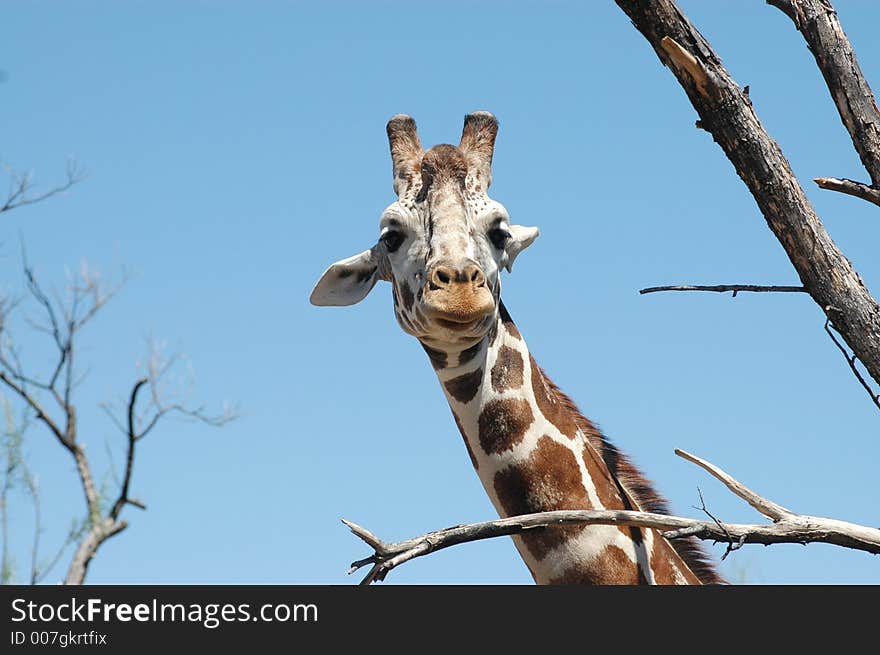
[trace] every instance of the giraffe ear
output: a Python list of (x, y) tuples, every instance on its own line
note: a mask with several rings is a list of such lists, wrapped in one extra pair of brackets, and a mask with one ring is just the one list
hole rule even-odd
[(379, 278), (378, 269), (379, 260), (375, 248), (332, 264), (324, 273), (317, 283), (310, 296), (310, 302), (317, 306), (346, 306), (356, 304), (365, 298), (371, 290)]
[(510, 230), (511, 236), (506, 247), (506, 257), (503, 265), (510, 273), (514, 261), (518, 254), (532, 244), (539, 235), (539, 229), (536, 227), (527, 227), (516, 225), (511, 225)]

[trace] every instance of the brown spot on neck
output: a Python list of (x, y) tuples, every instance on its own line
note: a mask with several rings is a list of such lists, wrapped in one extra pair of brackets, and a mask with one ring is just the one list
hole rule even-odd
[(578, 563), (556, 578), (551, 580), (549, 584), (580, 584), (603, 585), (643, 585), (648, 584), (646, 577), (637, 564), (632, 561), (622, 549), (614, 545), (607, 545), (602, 552), (590, 561)]
[[(576, 457), (570, 449), (545, 435), (538, 442), (537, 446), (528, 458), (496, 473), (493, 483), (495, 492), (507, 516), (511, 516), (545, 511), (592, 509)], [(536, 559), (542, 560), (549, 551), (581, 533), (585, 529), (581, 526), (559, 526), (529, 530), (521, 536), (523, 542)]]
[(494, 390), (501, 392), (510, 389), (516, 389), (522, 386), (524, 366), (522, 355), (516, 350), (503, 344), (497, 353), (495, 363), (491, 371), (491, 383)]
[(484, 451), (489, 454), (498, 454), (511, 449), (522, 441), (528, 429), (535, 419), (528, 402), (523, 399), (497, 399), (491, 401), (484, 406), (478, 418), (479, 434), (479, 441)]
[(444, 386), (449, 394), (459, 402), (464, 403), (468, 403), (473, 399), (480, 387), (483, 376), (483, 368), (477, 368), (476, 370), (454, 378), (445, 382)]

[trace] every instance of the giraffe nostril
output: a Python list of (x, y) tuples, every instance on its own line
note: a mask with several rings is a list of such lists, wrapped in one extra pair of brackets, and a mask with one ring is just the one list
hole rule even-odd
[(484, 285), (485, 281), (484, 275), (481, 269), (477, 266), (472, 265), (465, 269), (465, 278), (473, 285), (477, 287)]
[(460, 285), (465, 284), (475, 287), (480, 287), (485, 285), (485, 278), (483, 273), (479, 266), (471, 264), (464, 266), (455, 266), (441, 265), (434, 267), (429, 276), (429, 283), (428, 287), (432, 290), (449, 290)]

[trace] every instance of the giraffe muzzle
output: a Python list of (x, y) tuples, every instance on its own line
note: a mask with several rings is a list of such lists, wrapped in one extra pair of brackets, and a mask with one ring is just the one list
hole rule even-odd
[(485, 276), (479, 266), (470, 263), (462, 266), (454, 266), (447, 264), (436, 265), (430, 269), (425, 286), (424, 299), (424, 309), (428, 318), (450, 330), (466, 330), (495, 310), (494, 298), (486, 285)]

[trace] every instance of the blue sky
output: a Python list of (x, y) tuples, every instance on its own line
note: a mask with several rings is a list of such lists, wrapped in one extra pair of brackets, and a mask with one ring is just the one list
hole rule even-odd
[[(415, 116), (423, 143), (457, 142), (464, 113), (487, 108), (500, 118), (492, 192), (517, 222), (543, 231), (505, 283), (505, 301), (539, 363), (655, 482), (679, 514), (698, 517), (698, 486), (715, 516), (733, 522), (760, 522), (761, 517), (700, 470), (672, 454), (678, 446), (712, 461), (760, 493), (797, 511), (878, 525), (875, 485), (880, 417), (825, 334), (821, 311), (804, 295), (637, 294), (645, 286), (680, 283), (797, 284), (797, 276), (732, 167), (707, 133), (693, 128), (696, 115), (679, 86), (618, 8), (609, 2), (352, 3), (242, 2), (8, 3), (0, 31), (0, 158), (47, 187), (61, 180), (69, 156), (90, 172), (88, 179), (60, 198), (3, 215), (0, 230), (0, 276), (6, 294), (21, 295), (19, 237), (44, 285), (63, 288), (66, 272), (85, 261), (111, 279), (127, 267), (137, 275), (84, 332), (78, 357), (87, 376), (79, 390), (80, 433), (99, 473), (107, 470), (109, 449), (120, 462), (123, 440), (98, 405), (126, 397), (150, 334), (186, 355), (195, 377), (193, 400), (219, 410), (225, 399), (239, 403), (242, 418), (221, 429), (169, 419), (140, 444), (132, 489), (149, 510), (126, 509), (130, 529), (105, 544), (89, 570), (91, 583), (351, 583), (347, 565), (368, 551), (338, 520), (346, 516), (390, 540), (496, 516), (471, 467), (433, 372), (417, 342), (398, 330), (385, 284), (355, 308), (329, 309), (310, 307), (307, 295), (326, 265), (373, 245), (381, 210), (394, 199), (384, 123), (396, 112)], [(867, 179), (802, 38), (783, 14), (761, 2), (680, 2), (741, 85), (749, 84), (757, 113), (791, 162), (826, 226), (875, 294), (880, 290), (880, 223), (875, 206), (814, 187), (813, 176)], [(720, 566), (731, 579), (759, 583), (880, 583), (880, 568), (870, 555), (824, 545), (744, 547)], [(507, 538), (459, 547), (404, 565), (388, 583), (528, 583), (531, 579)], [(71, 460), (39, 426), (27, 433), (26, 449), (42, 490), (47, 555), (82, 504)], [(880, 85), (879, 7), (874, 2), (835, 1), (869, 81)], [(10, 517), (18, 564), (25, 565), (33, 518), (20, 498)], [(50, 363), (38, 337), (19, 331), (26, 362), (37, 372)]]

